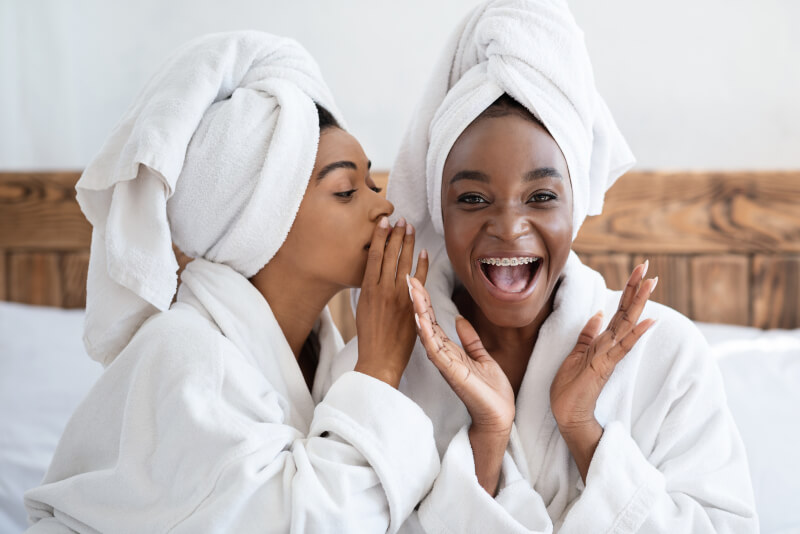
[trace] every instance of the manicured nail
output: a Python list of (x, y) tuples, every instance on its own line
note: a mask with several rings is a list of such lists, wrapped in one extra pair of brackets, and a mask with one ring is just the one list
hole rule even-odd
[(642, 275), (643, 278), (646, 274), (648, 270), (649, 264), (649, 259), (646, 259), (644, 263), (644, 269)]
[(406, 225), (406, 221), (404, 217), (402, 217), (397, 221), (396, 226), (397, 227), (405, 227)]
[(408, 288), (409, 296), (413, 304), (414, 301), (412, 292), (412, 288), (410, 276), (406, 273), (406, 279)]
[(407, 236), (412, 234), (414, 230), (413, 224), (409, 223), (406, 226), (405, 233)]
[(414, 316), (417, 328), (421, 330), (421, 328), (418, 314), (416, 313), (415, 312)]
[(657, 275), (653, 280), (654, 280), (650, 293), (652, 294), (656, 287), (659, 279)]
[(420, 253), (420, 258), (426, 259), (428, 258), (428, 254), (427, 250), (423, 248), (421, 252)]
[(390, 225), (388, 218), (389, 217), (382, 217), (380, 221), (379, 222), (379, 226), (384, 229), (388, 229)]

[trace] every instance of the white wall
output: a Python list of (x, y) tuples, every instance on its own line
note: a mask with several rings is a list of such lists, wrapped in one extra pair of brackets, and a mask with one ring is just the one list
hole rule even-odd
[[(100, 147), (106, 136), (165, 55), (182, 42), (205, 32), (252, 28), (295, 37), (316, 57), (353, 131), (364, 145), (376, 168), (389, 168), (408, 119), (447, 33), (478, 0), (389, 1), (233, 0), (223, 3), (216, 0), (141, 0), (134, 2), (99, 0), (0, 0), (0, 169), (82, 168)], [(668, 3), (638, 0), (571, 0), (571, 6), (586, 35), (598, 83), (643, 168), (800, 168), (800, 3), (795, 0), (677, 0)]]

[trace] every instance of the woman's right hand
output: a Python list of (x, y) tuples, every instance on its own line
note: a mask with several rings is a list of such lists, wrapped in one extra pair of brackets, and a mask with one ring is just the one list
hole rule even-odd
[[(412, 268), (415, 238), (414, 227), (401, 218), (393, 229), (389, 224), (388, 218), (384, 217), (374, 230), (356, 313), (356, 323), (358, 339), (358, 360), (354, 370), (372, 376), (396, 388), (408, 362), (416, 340), (413, 310), (407, 294), (406, 279)], [(427, 253), (423, 250), (420, 254), (415, 275), (425, 281), (428, 267)]]
[(437, 323), (428, 293), (420, 281), (409, 277), (409, 291), (413, 302), (418, 335), (429, 357), (452, 389), (465, 405), (472, 419), (469, 435), (473, 451), (478, 479), (482, 486), (492, 495), (496, 493), (503, 456), (507, 445), (515, 415), (515, 400), (513, 390), (507, 377), (497, 362), (489, 355), (472, 325), (464, 318), (459, 316), (456, 320), (456, 332), (462, 343), (462, 348), (451, 340)]

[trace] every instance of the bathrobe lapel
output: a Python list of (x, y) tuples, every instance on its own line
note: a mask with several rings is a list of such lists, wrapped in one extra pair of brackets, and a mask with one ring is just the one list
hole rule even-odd
[(283, 409), (289, 416), (288, 423), (306, 433), (309, 429), (316, 403), (322, 399), (331, 383), (328, 376), (333, 358), (344, 345), (326, 307), (314, 329), (319, 335), (320, 349), (319, 361), (315, 377), (313, 394), (309, 391), (295, 357), (267, 302), (251, 283), (228, 266), (198, 259), (188, 265), (182, 276), (183, 285), (179, 294), (179, 301), (194, 305), (218, 326), (224, 336), (256, 364), (282, 398)]

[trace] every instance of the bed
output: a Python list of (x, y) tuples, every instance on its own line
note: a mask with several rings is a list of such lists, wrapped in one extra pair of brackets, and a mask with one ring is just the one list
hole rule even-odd
[[(587, 221), (573, 246), (583, 261), (603, 274), (611, 288), (620, 288), (635, 264), (649, 257), (651, 273), (661, 278), (653, 299), (675, 308), (697, 322), (709, 342), (724, 379), (732, 411), (747, 447), (762, 530), (766, 533), (800, 532), (800, 422), (797, 412), (800, 402), (800, 172), (636, 172), (625, 174), (608, 193), (604, 213)], [(102, 370), (82, 351), (81, 336), (91, 229), (75, 202), (74, 186), (79, 176), (77, 172), (0, 173), (0, 476), (0, 532), (20, 531), (26, 523), (20, 494), (41, 479), (67, 419)], [(355, 333), (348, 297), (343, 292), (330, 303), (334, 318), (346, 339)], [(176, 250), (180, 266), (191, 260)], [(376, 173), (376, 181), (386, 183), (386, 173)]]

